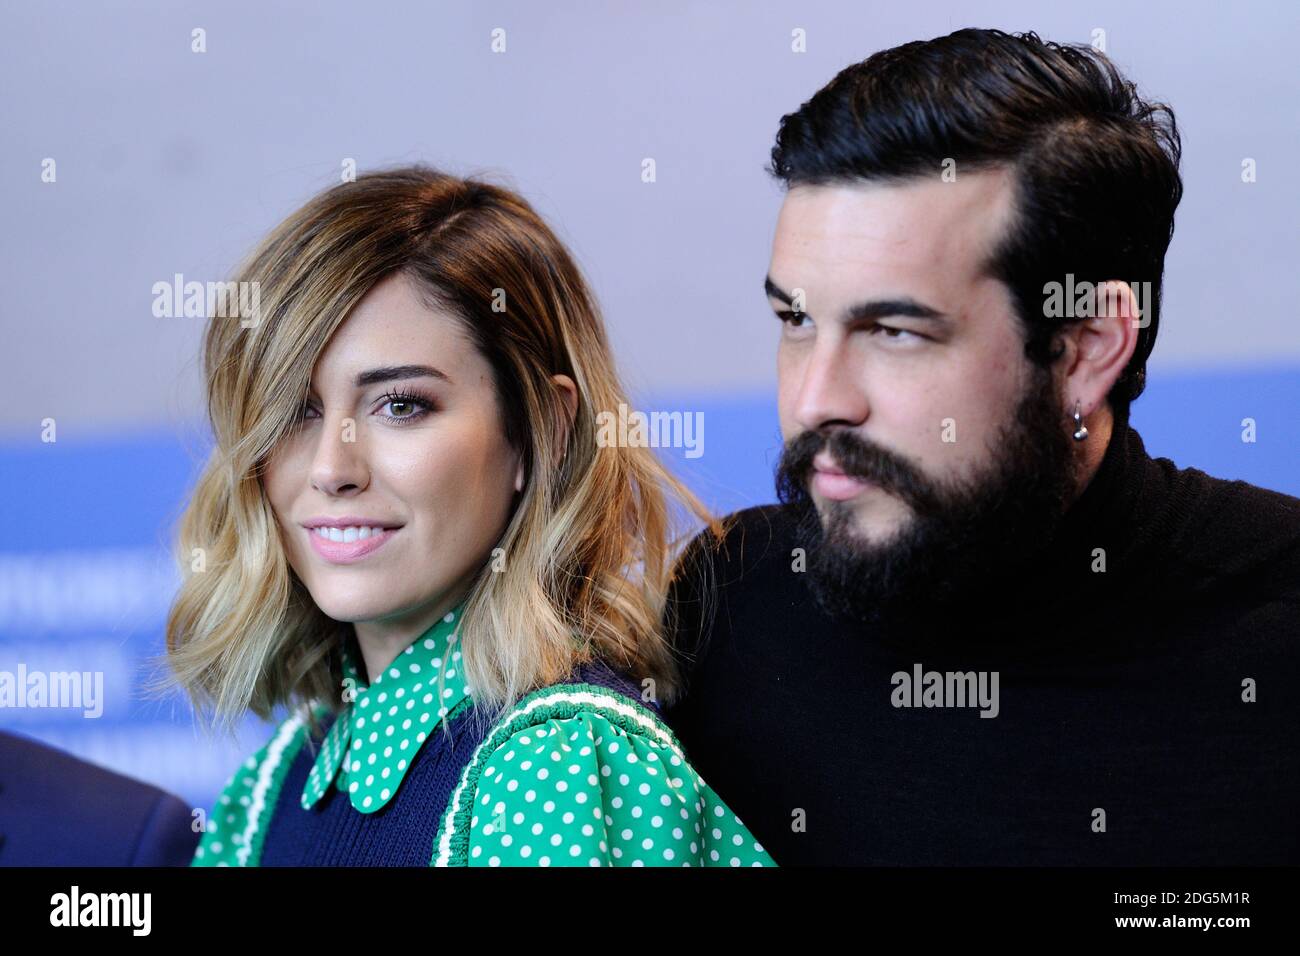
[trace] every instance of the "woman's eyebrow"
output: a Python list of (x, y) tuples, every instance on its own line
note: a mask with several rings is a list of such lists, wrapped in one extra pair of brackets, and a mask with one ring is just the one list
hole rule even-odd
[(423, 377), (432, 377), (453, 384), (451, 379), (440, 370), (430, 366), (420, 365), (401, 365), (374, 368), (360, 373), (356, 376), (356, 387), (361, 388), (370, 385), (400, 379)]

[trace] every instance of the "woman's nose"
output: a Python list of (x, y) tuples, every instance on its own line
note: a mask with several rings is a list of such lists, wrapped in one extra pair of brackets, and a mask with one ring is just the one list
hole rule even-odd
[(320, 436), (311, 465), (311, 480), (314, 487), (326, 494), (340, 495), (363, 489), (368, 481), (368, 470), (363, 443), (354, 419), (346, 417), (325, 423), (319, 432)]

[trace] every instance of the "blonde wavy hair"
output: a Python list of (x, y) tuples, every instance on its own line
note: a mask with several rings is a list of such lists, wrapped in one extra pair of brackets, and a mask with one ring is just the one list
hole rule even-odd
[[(526, 201), (507, 188), (414, 165), (365, 174), (318, 194), (272, 231), (232, 278), (260, 284), (260, 322), (210, 317), (202, 346), (208, 413), (215, 445), (179, 522), (176, 545), (183, 580), (166, 624), (166, 686), (183, 686), (206, 725), (233, 727), (249, 711), (267, 720), (279, 706), (341, 709), (342, 645), (352, 626), (325, 617), (290, 566), (261, 478), (269, 454), (290, 431), (309, 390), (312, 370), (331, 336), (370, 287), (396, 272), (412, 279), (430, 306), (456, 315), (492, 368), (505, 436), (524, 459), (527, 481), (498, 545), (510, 557), (495, 574), (486, 563), (469, 590), (459, 630), (466, 677), (480, 705), (504, 709), (531, 690), (563, 680), (580, 664), (599, 659), (637, 681), (651, 680), (655, 699), (670, 704), (681, 692), (677, 657), (663, 631), (666, 599), (681, 541), (698, 520), (720, 542), (724, 527), (647, 447), (597, 447), (597, 415), (626, 403), (597, 304), (569, 252)], [(550, 376), (566, 373), (577, 385), (577, 411), (572, 423)]]

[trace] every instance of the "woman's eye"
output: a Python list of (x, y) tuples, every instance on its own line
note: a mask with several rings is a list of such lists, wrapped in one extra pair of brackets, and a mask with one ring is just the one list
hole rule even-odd
[[(384, 400), (380, 407), (381, 417), (395, 423), (402, 423), (419, 419), (432, 410), (432, 403), (422, 398), (401, 395), (403, 396), (384, 396)], [(296, 415), (295, 422), (300, 423), (306, 420), (320, 417), (314, 407), (309, 404), (303, 404)]]
[(422, 418), (432, 410), (432, 403), (427, 400), (411, 394), (390, 394), (383, 396), (384, 404), (380, 407), (389, 410), (388, 414), (381, 416), (394, 423), (405, 423), (414, 421)]
[(412, 401), (389, 401), (386, 407), (397, 411), (390, 414), (390, 417), (401, 418), (408, 418), (413, 416), (417, 411), (417, 406)]

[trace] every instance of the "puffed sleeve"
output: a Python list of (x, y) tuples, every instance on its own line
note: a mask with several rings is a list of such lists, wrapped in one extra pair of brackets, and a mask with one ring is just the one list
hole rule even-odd
[(597, 713), (581, 711), (569, 717), (555, 719), (516, 732), (493, 751), (477, 783), (470, 826), (468, 864), (474, 866), (774, 866), (774, 862), (740, 820), (690, 766), (677, 746), (638, 732), (626, 731)]
[(303, 722), (296, 713), (281, 721), (268, 743), (246, 759), (229, 778), (207, 817), (202, 835), (189, 865), (195, 867), (243, 866), (256, 865), (270, 812), (294, 754), (307, 736)]

